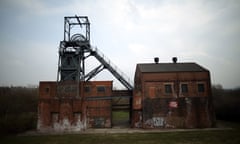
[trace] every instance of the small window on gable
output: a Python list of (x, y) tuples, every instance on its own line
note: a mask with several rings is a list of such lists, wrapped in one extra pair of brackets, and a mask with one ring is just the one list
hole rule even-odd
[(169, 94), (172, 93), (172, 85), (170, 84), (165, 84), (165, 93)]
[(181, 84), (181, 92), (183, 93), (187, 93), (188, 91), (188, 85), (186, 84)]
[(205, 90), (204, 84), (203, 83), (199, 83), (198, 86), (198, 92), (204, 92)]
[(105, 92), (105, 86), (97, 86), (97, 92)]
[(45, 90), (46, 93), (49, 93), (50, 89), (49, 87), (46, 87)]

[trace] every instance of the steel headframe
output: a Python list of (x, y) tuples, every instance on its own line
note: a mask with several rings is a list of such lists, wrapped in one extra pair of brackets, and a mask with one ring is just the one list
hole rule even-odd
[[(63, 81), (74, 81), (79, 83), (79, 81), (87, 81), (95, 76), (105, 68), (109, 70), (127, 89), (132, 90), (133, 86), (127, 77), (114, 65), (96, 48), (91, 47), (90, 42), (90, 23), (87, 16), (70, 16), (68, 17), (64, 17), (64, 40), (60, 42), (59, 51), (59, 58), (58, 67), (57, 80), (58, 82)], [(94, 56), (100, 63), (100, 65), (91, 71), (87, 74), (85, 74), (85, 59), (90, 56)]]
[(59, 59), (58, 66), (57, 81), (80, 81), (84, 81), (85, 79), (85, 54), (86, 52), (90, 52), (89, 48), (90, 46), (90, 24), (87, 16), (70, 16), (68, 17), (64, 17), (64, 40), (60, 42), (59, 51)]

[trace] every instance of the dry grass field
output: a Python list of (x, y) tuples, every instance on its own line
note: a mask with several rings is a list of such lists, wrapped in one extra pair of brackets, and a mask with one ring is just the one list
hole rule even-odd
[(97, 144), (155, 144), (159, 143), (164, 144), (240, 144), (240, 130), (215, 130), (213, 131), (205, 131), (183, 132), (178, 132), (156, 133), (144, 133), (122, 134), (88, 134), (56, 135), (32, 136), (9, 136), (1, 138), (0, 143), (3, 144), (60, 144), (90, 144), (88, 143)]
[(151, 133), (152, 132), (144, 133), (134, 133), (128, 134), (130, 133), (112, 134), (107, 133), (99, 134), (73, 134), (45, 135), (29, 136), (31, 135), (25, 136), (9, 136), (1, 137), (0, 142), (2, 144), (60, 144), (90, 144), (88, 143), (97, 144), (159, 144), (157, 143), (164, 144), (240, 144), (240, 123), (228, 123), (220, 121), (219, 125), (227, 127), (231, 127), (234, 129), (210, 130), (206, 131), (206, 130), (191, 131), (175, 132), (163, 132), (155, 133), (157, 132)]

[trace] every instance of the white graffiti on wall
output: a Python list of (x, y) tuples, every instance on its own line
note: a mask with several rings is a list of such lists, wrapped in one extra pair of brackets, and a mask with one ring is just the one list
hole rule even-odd
[(151, 119), (147, 119), (149, 120), (145, 121), (145, 125), (147, 125), (151, 127), (163, 127), (165, 125), (165, 121), (164, 117), (154, 117)]
[(85, 121), (81, 121), (81, 116), (80, 114), (76, 115), (78, 114), (74, 115), (76, 116), (77, 121), (73, 124), (72, 125), (68, 118), (65, 118), (63, 119), (59, 122), (54, 122), (53, 125), (53, 129), (56, 131), (81, 131), (85, 129), (86, 129), (86, 123)]
[(156, 128), (157, 127), (163, 126), (165, 121), (163, 117), (153, 117), (153, 124)]
[(43, 132), (47, 131), (49, 132), (54, 131), (61, 132), (72, 131), (79, 132), (85, 130), (87, 127), (86, 121), (84, 120), (81, 121), (81, 117), (80, 113), (78, 116), (76, 113), (75, 117), (76, 115), (76, 122), (72, 123), (70, 121), (68, 118), (63, 118), (62, 120), (58, 121), (58, 114), (53, 114), (52, 117), (52, 126), (48, 126), (48, 127), (42, 125), (42, 121), (39, 119), (38, 118), (38, 123), (37, 128), (38, 130)]

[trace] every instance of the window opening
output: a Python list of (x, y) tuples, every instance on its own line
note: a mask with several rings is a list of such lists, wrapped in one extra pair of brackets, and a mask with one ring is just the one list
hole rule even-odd
[(183, 93), (187, 93), (188, 91), (188, 85), (186, 84), (181, 84), (181, 92)]
[(45, 90), (46, 93), (49, 93), (50, 89), (49, 87), (46, 87)]
[(105, 86), (97, 86), (97, 91), (100, 92), (105, 92)]
[(205, 91), (204, 84), (198, 84), (198, 92), (204, 92)]
[(167, 94), (172, 93), (172, 85), (170, 84), (166, 84), (165, 87), (165, 93), (169, 93)]

